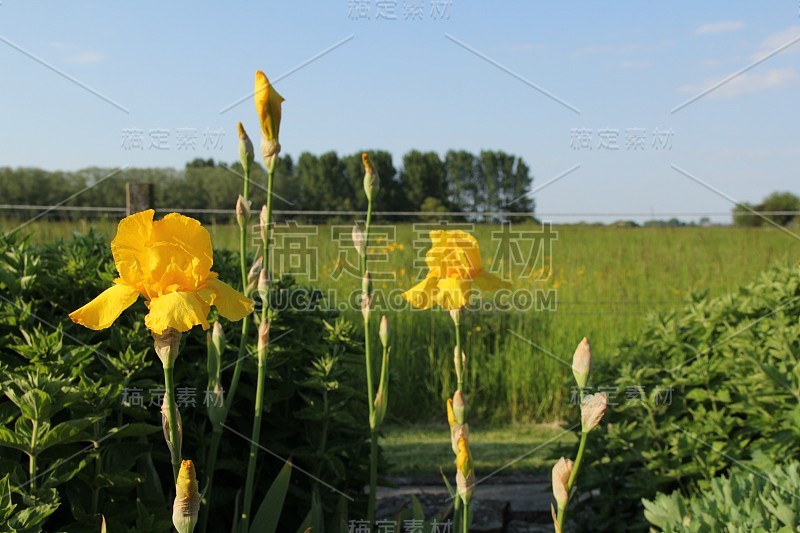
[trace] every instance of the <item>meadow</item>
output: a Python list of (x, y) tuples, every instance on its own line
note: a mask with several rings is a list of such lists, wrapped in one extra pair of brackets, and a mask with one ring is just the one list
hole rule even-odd
[[(586, 335), (590, 340), (597, 367), (613, 370), (618, 344), (637, 335), (647, 313), (672, 311), (698, 294), (722, 295), (747, 283), (775, 261), (793, 263), (800, 260), (800, 242), (776, 228), (692, 227), (662, 228), (626, 228), (579, 225), (552, 226), (552, 235), (543, 234), (540, 224), (513, 224), (505, 230), (498, 224), (473, 226), (472, 231), (480, 243), (485, 268), (513, 280), (513, 290), (534, 297), (521, 302), (524, 308), (480, 309), (467, 312), (465, 349), (469, 355), (467, 378), (472, 398), (472, 415), (487, 425), (561, 421), (571, 410), (571, 357), (577, 343)], [(380, 265), (374, 276), (379, 308), (389, 316), (393, 337), (389, 423), (442, 423), (443, 403), (455, 385), (452, 370), (452, 329), (446, 312), (439, 310), (418, 311), (397, 303), (398, 295), (424, 273), (425, 235), (432, 225), (394, 224), (379, 221), (373, 229), (370, 263)], [(276, 270), (295, 274), (299, 283), (321, 288), (336, 307), (358, 324), (359, 315), (351, 296), (360, 289), (360, 278), (348, 273), (347, 263), (354, 260), (349, 224), (281, 224), (279, 218), (274, 249)], [(22, 230), (35, 242), (47, 242), (92, 229), (112, 239), (117, 221), (110, 220), (68, 222), (36, 221)], [(239, 246), (237, 225), (207, 223), (215, 248), (235, 249)], [(0, 224), (4, 232), (14, 227), (14, 221), (8, 219)]]

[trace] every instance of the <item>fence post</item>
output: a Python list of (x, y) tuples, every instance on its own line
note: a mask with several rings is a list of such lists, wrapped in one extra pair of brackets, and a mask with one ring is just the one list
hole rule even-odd
[(134, 183), (132, 182), (126, 182), (126, 213), (128, 216), (145, 210), (154, 208), (154, 184), (145, 182)]

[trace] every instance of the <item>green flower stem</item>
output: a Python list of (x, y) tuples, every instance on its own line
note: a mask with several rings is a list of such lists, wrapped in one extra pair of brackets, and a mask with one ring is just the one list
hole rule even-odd
[(256, 392), (254, 415), (254, 419), (245, 488), (243, 510), (241, 518), (242, 531), (245, 533), (249, 532), (250, 510), (252, 506), (256, 461), (259, 448), (262, 412), (266, 366), (266, 347), (264, 353), (259, 355), (258, 360), (258, 380)]
[[(242, 532), (247, 533), (249, 529), (250, 514), (253, 497), (253, 488), (257, 458), (259, 450), (261, 423), (263, 409), (264, 393), (266, 374), (266, 363), (268, 348), (268, 342), (264, 347), (263, 353), (258, 353), (258, 364), (257, 385), (254, 409), (254, 415), (248, 464), (241, 520)], [(272, 197), (274, 169), (267, 165), (267, 193), (265, 226), (263, 230), (262, 263), (266, 273), (270, 276), (269, 251), (269, 240), (271, 228), (272, 210)], [(269, 292), (262, 302), (262, 308), (261, 319), (262, 323), (268, 320), (267, 309), (269, 305)]]
[[(370, 486), (368, 500), (368, 508), (367, 517), (370, 529), (374, 526), (375, 520), (377, 477), (378, 445), (378, 436), (379, 428), (373, 426), (375, 406), (374, 405), (373, 370), (370, 333), (370, 313), (364, 316), (365, 362), (370, 428)], [(368, 203), (365, 229), (364, 252), (362, 256), (362, 264), (361, 273), (363, 277), (368, 272), (368, 259), (369, 239), (373, 206), (373, 200), (368, 198)], [(369, 297), (373, 289), (369, 286)]]
[[(207, 524), (213, 487), (213, 481), (221, 436), (222, 428), (215, 427), (212, 436), (212, 443), (206, 463), (207, 477), (205, 495), (201, 504), (204, 508), (200, 526), (201, 533), (205, 533), (207, 529)], [(242, 369), (242, 363), (247, 345), (249, 325), (250, 320), (246, 317), (242, 320), (241, 338), (230, 386), (225, 397), (223, 415), (223, 425), (226, 420), (236, 393)], [(243, 292), (247, 290), (248, 282), (247, 253), (247, 226), (240, 227), (239, 244), (240, 266)], [(244, 174), (243, 197), (246, 202), (249, 198), (250, 170), (244, 167)]]
[(200, 533), (205, 533), (207, 528), (213, 483), (216, 462), (222, 435), (222, 428), (215, 428), (212, 433), (211, 447), (209, 452), (206, 471), (207, 469), (206, 492), (200, 504), (205, 508), (201, 518), (200, 529)]
[(37, 472), (37, 453), (36, 449), (37, 445), (37, 438), (39, 426), (38, 418), (32, 421), (32, 432), (30, 445), (29, 462), (29, 484), (30, 482), (32, 492), (36, 490), (37, 485), (36, 481), (37, 477), (36, 470)]
[[(582, 432), (578, 451), (569, 480), (566, 487), (567, 494), (569, 495), (579, 472), (584, 454), (588, 433)], [(558, 509), (557, 515), (557, 519), (559, 527), (562, 531), (566, 513), (566, 507), (569, 503), (569, 499), (564, 507)]]
[(469, 533), (469, 504), (465, 503), (463, 507), (463, 529), (464, 533)]
[(176, 484), (180, 468), (181, 462), (181, 452), (180, 448), (181, 442), (177, 419), (178, 413), (174, 393), (174, 388), (173, 367), (171, 366), (164, 366), (165, 394), (165, 400), (168, 408), (167, 419), (170, 438), (172, 445), (170, 448), (171, 454), (171, 461), (173, 469), (174, 481)]
[[(267, 168), (267, 174), (268, 178), (267, 189), (266, 215), (264, 233), (264, 242), (262, 248), (262, 263), (267, 275), (270, 275), (269, 252), (269, 239), (271, 230), (272, 218), (272, 195), (274, 170)], [(262, 321), (267, 319), (267, 310), (269, 298), (267, 298), (262, 304)], [(270, 276), (270, 289), (271, 287), (271, 278)]]

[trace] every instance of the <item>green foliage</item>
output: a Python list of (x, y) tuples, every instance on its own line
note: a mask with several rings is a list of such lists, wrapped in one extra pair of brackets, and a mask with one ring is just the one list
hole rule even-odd
[(734, 533), (753, 531), (768, 531), (787, 533), (795, 531), (800, 513), (800, 465), (796, 462), (785, 465), (776, 465), (763, 474), (746, 465), (739, 466), (727, 477), (722, 476), (712, 480), (708, 488), (688, 498), (678, 491), (668, 494), (658, 494), (654, 501), (644, 500), (645, 516), (650, 523), (663, 531), (696, 533), (725, 530)]
[[(116, 274), (107, 241), (93, 233), (38, 247), (18, 238), (0, 239), (0, 409), (0, 503), (0, 524), (12, 524), (14, 531), (98, 531), (104, 515), (110, 531), (168, 531), (171, 526), (171, 494), (174, 490), (169, 454), (162, 435), (159, 390), (163, 389), (162, 370), (142, 319), (146, 309), (141, 299), (118, 319), (113, 327), (96, 333), (71, 323), (67, 315), (109, 286)], [(365, 504), (361, 490), (367, 476), (367, 407), (360, 390), (364, 351), (349, 322), (322, 308), (322, 293), (297, 286), (289, 275), (275, 281), (275, 296), (302, 306), (277, 311), (273, 320), (261, 446), (286, 459), (352, 498), (356, 512)], [(243, 485), (250, 442), (236, 434), (249, 435), (257, 365), (248, 357), (221, 444), (209, 531), (230, 530), (237, 492)], [(177, 387), (185, 389), (190, 399), (180, 406), (183, 425), (183, 456), (195, 462), (201, 491), (205, 483), (205, 464), (211, 430), (206, 411), (207, 359), (204, 333), (197, 329), (185, 335), (175, 373)], [(289, 483), (278, 530), (294, 529), (308, 512), (318, 481), (305, 474), (297, 474)], [(261, 502), (285, 462), (265, 451), (258, 462), (255, 500)], [(222, 355), (222, 384), (229, 385), (241, 325), (224, 322), (229, 347)], [(238, 258), (225, 250), (215, 254), (214, 268), (224, 280), (238, 279)], [(317, 498), (320, 514), (333, 517), (340, 495), (324, 487)], [(255, 353), (254, 338), (247, 353)]]
[(760, 204), (754, 205), (746, 202), (736, 205), (733, 210), (734, 224), (739, 226), (756, 227), (771, 223), (783, 226), (789, 226), (797, 217), (793, 212), (800, 211), (800, 197), (790, 192), (773, 192), (764, 199)]
[[(216, 222), (234, 222), (233, 211), (238, 195), (242, 192), (243, 175), (241, 163), (228, 164), (199, 158), (187, 163), (184, 169), (156, 168), (135, 168), (118, 171), (114, 169), (90, 168), (74, 172), (49, 172), (41, 169), (0, 167), (0, 196), (4, 203), (22, 205), (54, 205), (81, 191), (68, 205), (82, 207), (124, 207), (126, 182), (149, 182), (155, 184), (154, 206), (158, 209), (170, 209), (187, 212), (206, 209), (231, 210), (231, 215), (208, 214), (198, 211), (191, 214), (205, 223)], [(435, 152), (411, 151), (404, 155), (400, 172), (394, 167), (391, 153), (381, 150), (367, 150), (381, 178), (380, 205), (382, 211), (417, 211), (428, 196), (447, 208), (471, 214), (489, 210), (532, 211), (534, 203), (525, 196), (532, 182), (527, 165), (518, 157), (500, 152), (484, 151), (478, 156), (465, 152), (449, 152), (443, 161)], [(280, 156), (276, 173), (281, 178), (274, 181), (274, 210), (366, 210), (366, 202), (363, 187), (364, 168), (361, 159), (362, 152), (340, 156), (331, 150), (318, 156), (304, 151), (295, 163), (289, 155)], [(262, 166), (254, 164), (251, 170), (250, 198), (255, 206), (263, 205), (266, 197), (266, 172)], [(42, 210), (21, 208), (8, 213), (22, 220), (39, 215)], [(48, 219), (76, 219), (83, 215), (79, 212), (58, 211), (48, 213)], [(100, 214), (116, 219), (120, 213)], [(330, 219), (326, 215), (314, 219)]]
[[(613, 366), (607, 365), (597, 371), (610, 379), (605, 384), (613, 399), (607, 415), (607, 429), (590, 441), (586, 455), (591, 462), (578, 489), (584, 492), (599, 491), (584, 503), (595, 513), (590, 518), (593, 530), (645, 531), (641, 500), (654, 498), (658, 492), (680, 491), (687, 495), (707, 491), (713, 478), (729, 472), (737, 462), (753, 460), (757, 469), (764, 458), (774, 461), (800, 453), (800, 422), (798, 404), (800, 392), (800, 272), (797, 266), (776, 266), (759, 276), (758, 280), (734, 293), (718, 298), (694, 297), (692, 303), (678, 311), (651, 316), (640, 337), (622, 346)], [(588, 512), (578, 513), (589, 519)]]

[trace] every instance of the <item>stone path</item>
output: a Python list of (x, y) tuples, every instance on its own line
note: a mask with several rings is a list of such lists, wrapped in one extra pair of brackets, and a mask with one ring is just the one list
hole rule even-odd
[[(553, 528), (550, 512), (550, 504), (552, 500), (551, 483), (546, 472), (527, 475), (500, 475), (478, 482), (473, 497), (473, 524), (469, 530), (474, 533), (529, 533), (552, 532)], [(411, 496), (415, 495), (425, 511), (426, 518), (437, 516), (451, 517), (452, 511), (452, 500), (441, 478), (430, 477), (408, 478), (395, 477), (388, 480), (393, 487), (378, 487), (377, 518), (391, 520), (402, 510), (411, 506)]]

